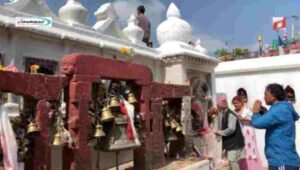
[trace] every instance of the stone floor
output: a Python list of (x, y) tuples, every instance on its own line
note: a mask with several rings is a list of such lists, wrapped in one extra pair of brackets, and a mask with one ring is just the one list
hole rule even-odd
[[(180, 170), (178, 169), (185, 170), (209, 170), (208, 163), (209, 162), (205, 160), (201, 160), (194, 158), (190, 159), (182, 160), (177, 160), (171, 159), (166, 161), (166, 166), (162, 168), (158, 169), (161, 170)], [(119, 166), (119, 170), (132, 170), (133, 166), (133, 162), (128, 162), (130, 163), (123, 164)], [(112, 168), (108, 170), (116, 170), (116, 168)]]
[(191, 158), (189, 159), (182, 159), (176, 160), (172, 159), (166, 160), (166, 166), (162, 168), (158, 169), (161, 170), (168, 170), (183, 169), (187, 169), (189, 167), (194, 166), (192, 165), (196, 166), (201, 164), (201, 165), (205, 166), (205, 161), (195, 158)]

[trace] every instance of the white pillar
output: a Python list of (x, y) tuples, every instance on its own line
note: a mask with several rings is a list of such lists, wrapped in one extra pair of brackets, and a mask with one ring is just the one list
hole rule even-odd
[(165, 67), (165, 83), (168, 84), (168, 83), (173, 84), (184, 85), (187, 83), (185, 82), (187, 77), (186, 72), (186, 70), (183, 64), (179, 63), (177, 64), (169, 65)]

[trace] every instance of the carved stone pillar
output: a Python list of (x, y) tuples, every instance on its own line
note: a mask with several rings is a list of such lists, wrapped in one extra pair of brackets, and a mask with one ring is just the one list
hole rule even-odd
[(149, 110), (149, 106), (150, 100), (149, 102), (150, 96), (150, 82), (138, 82), (135, 84), (143, 86), (141, 88), (141, 102), (140, 100), (141, 107), (141, 111), (143, 122), (143, 131), (140, 137), (142, 142), (142, 146), (141, 147), (134, 150), (134, 169), (146, 169), (144, 170), (152, 169), (151, 163), (152, 157), (151, 153), (152, 147), (152, 136), (150, 132), (150, 122), (152, 117)]
[(186, 157), (190, 156), (193, 152), (193, 146), (192, 129), (191, 112), (191, 96), (184, 96), (182, 99), (181, 116), (182, 132), (185, 138), (185, 155)]
[(90, 123), (88, 118), (87, 111), (89, 106), (89, 102), (91, 99), (91, 83), (87, 82), (71, 82), (69, 91), (70, 101), (69, 106), (68, 125), (68, 129), (72, 136), (75, 140), (75, 148), (71, 150), (67, 150), (67, 154), (64, 154), (64, 169), (76, 170), (83, 169), (92, 169), (91, 164), (91, 150), (87, 143), (88, 143), (87, 139), (88, 135), (88, 128), (87, 128)]
[(152, 132), (153, 136), (152, 143), (152, 165), (154, 169), (157, 169), (165, 165), (164, 146), (163, 124), (162, 105), (162, 98), (156, 98), (151, 100), (151, 112), (153, 117), (152, 122)]

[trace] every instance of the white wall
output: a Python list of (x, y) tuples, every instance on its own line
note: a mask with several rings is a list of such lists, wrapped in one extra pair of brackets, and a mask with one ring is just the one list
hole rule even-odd
[[(118, 59), (125, 60), (125, 56), (124, 56), (117, 50), (102, 48), (84, 43), (61, 39), (60, 38), (45, 36), (47, 35), (40, 35), (33, 33), (25, 31), (16, 31), (12, 29), (5, 29), (0, 26), (0, 53), (4, 55), (4, 59), (5, 65), (12, 64), (16, 65), (19, 70), (24, 71), (24, 57), (29, 57), (45, 59), (54, 60), (59, 62), (62, 57), (73, 52), (78, 52), (86, 54), (96, 55), (101, 56), (108, 58), (113, 58), (113, 55), (116, 55)], [(154, 58), (152, 59), (148, 57), (138, 55), (133, 58), (134, 63), (142, 64), (148, 66), (152, 70), (153, 74), (153, 80), (159, 82), (163, 81), (163, 73), (164, 69), (161, 61)]]
[[(231, 103), (231, 99), (236, 95), (236, 90), (241, 87), (245, 88), (247, 90), (249, 101), (249, 106), (253, 107), (252, 106), (253, 102), (257, 99), (262, 100), (264, 105), (265, 105), (263, 98), (264, 94), (265, 87), (270, 83), (278, 83), (284, 85), (284, 86), (289, 85), (295, 90), (296, 96), (296, 100), (300, 102), (300, 54), (294, 54), (288, 55), (262, 58), (241, 60), (228, 62), (221, 62), (215, 70), (216, 74), (216, 89), (217, 93), (227, 93), (229, 103)], [(260, 130), (257, 130), (257, 138), (260, 155), (263, 159), (264, 165), (267, 165), (266, 161), (264, 157), (264, 131)]]

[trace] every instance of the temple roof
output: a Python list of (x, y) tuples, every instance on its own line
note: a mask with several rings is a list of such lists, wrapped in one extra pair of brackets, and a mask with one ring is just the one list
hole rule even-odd
[[(133, 48), (137, 54), (159, 60), (172, 55), (180, 55), (196, 57), (215, 62), (219, 61), (207, 55), (207, 50), (202, 47), (199, 40), (197, 41), (196, 46), (191, 44), (192, 38), (192, 28), (189, 23), (181, 18), (180, 11), (174, 3), (171, 3), (166, 13), (167, 19), (160, 24), (157, 29), (157, 37), (160, 47), (158, 48), (149, 48), (141, 43), (135, 43), (140, 38), (132, 36), (136, 36), (139, 30), (130, 28), (130, 33), (126, 38), (119, 27), (119, 22), (113, 7), (110, 3), (102, 4), (94, 15), (97, 17), (96, 26), (92, 27), (86, 24), (86, 10), (79, 0), (67, 0), (64, 6), (60, 8), (59, 17), (51, 11), (44, 0), (16, 0), (0, 6), (0, 25), (16, 29), (24, 30), (48, 36), (57, 37), (61, 39), (68, 39), (82, 43), (90, 44), (102, 48), (109, 48), (119, 51), (120, 48), (125, 47)], [(52, 17), (53, 22), (51, 27), (15, 27), (15, 17), (32, 17), (30, 16)]]

